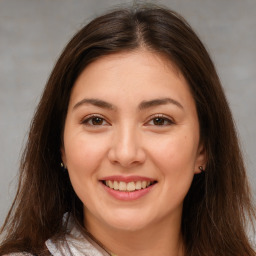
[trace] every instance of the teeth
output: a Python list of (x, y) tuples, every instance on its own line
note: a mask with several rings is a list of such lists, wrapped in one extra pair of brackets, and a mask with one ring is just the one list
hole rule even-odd
[(126, 191), (126, 183), (124, 182), (120, 182), (119, 185), (119, 191)]
[(105, 180), (105, 185), (115, 190), (131, 192), (137, 190), (144, 189), (154, 183), (149, 181), (144, 181), (128, 182), (128, 183), (121, 181), (115, 181), (107, 180), (106, 182)]
[(127, 191), (134, 191), (136, 189), (135, 184), (134, 182), (130, 182), (127, 184), (127, 188), (126, 186)]
[(141, 181), (137, 181), (135, 186), (136, 188), (136, 190), (140, 190), (141, 188)]
[(119, 190), (119, 185), (117, 181), (114, 181), (114, 182), (113, 186), (114, 190)]
[(144, 190), (145, 189), (147, 184), (147, 182), (146, 181), (142, 181), (141, 186)]
[(112, 181), (107, 181), (109, 182), (108, 185), (109, 187), (113, 189), (114, 187), (114, 185)]

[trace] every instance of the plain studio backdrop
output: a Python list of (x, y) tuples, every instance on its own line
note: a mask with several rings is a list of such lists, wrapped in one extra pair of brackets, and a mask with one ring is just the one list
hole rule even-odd
[[(131, 1), (102, 0), (0, 0), (0, 143), (1, 147), (0, 162), (0, 225), (2, 224), (13, 199), (17, 184), (17, 176), (22, 149), (24, 148), (31, 119), (45, 84), (54, 64), (63, 48), (76, 31), (95, 17), (117, 5), (131, 3)], [(178, 12), (187, 19), (208, 49), (215, 64), (231, 107), (237, 127), (254, 196), (256, 196), (256, 98), (256, 0), (169, 0), (153, 2), (162, 4)]]

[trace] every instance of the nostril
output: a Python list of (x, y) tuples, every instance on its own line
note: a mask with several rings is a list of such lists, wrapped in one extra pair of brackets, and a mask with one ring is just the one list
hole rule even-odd
[(114, 144), (110, 149), (108, 153), (108, 158), (112, 164), (117, 165), (119, 165), (126, 168), (131, 168), (129, 167), (133, 166), (144, 163), (145, 159), (146, 159), (146, 155), (143, 149), (138, 145), (137, 146), (135, 142), (128, 141), (130, 142), (122, 142), (121, 140), (121, 142)]

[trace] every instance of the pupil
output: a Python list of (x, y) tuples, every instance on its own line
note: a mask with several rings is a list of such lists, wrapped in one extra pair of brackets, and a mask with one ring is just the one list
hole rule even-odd
[(101, 125), (103, 121), (102, 118), (96, 117), (92, 119), (93, 126), (94, 125)]
[(164, 123), (164, 119), (162, 118), (155, 118), (154, 120), (154, 124), (157, 125), (163, 125)]

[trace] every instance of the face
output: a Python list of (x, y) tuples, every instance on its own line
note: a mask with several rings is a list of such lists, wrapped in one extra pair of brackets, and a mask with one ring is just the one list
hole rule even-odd
[(68, 170), (73, 188), (84, 205), (85, 224), (88, 228), (97, 226), (101, 229), (108, 228), (119, 230), (139, 230), (163, 224), (180, 223), (184, 197), (187, 193), (195, 173), (199, 172), (198, 167), (204, 164), (204, 156), (203, 149), (199, 142), (199, 126), (195, 103), (189, 89), (187, 82), (175, 66), (163, 56), (141, 50), (136, 52), (119, 53), (103, 57), (87, 66), (75, 82), (71, 95), (64, 130), (64, 145), (61, 150), (63, 160)]

